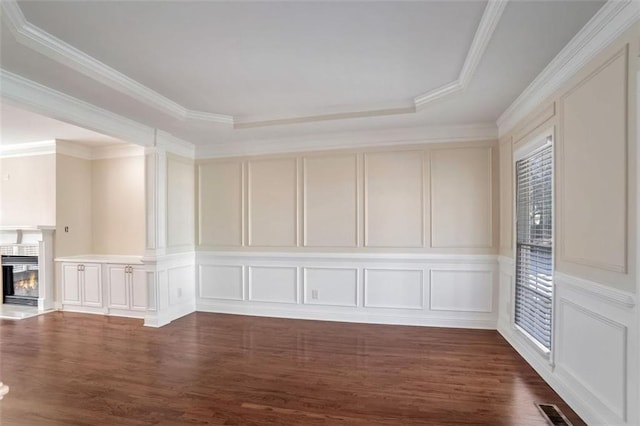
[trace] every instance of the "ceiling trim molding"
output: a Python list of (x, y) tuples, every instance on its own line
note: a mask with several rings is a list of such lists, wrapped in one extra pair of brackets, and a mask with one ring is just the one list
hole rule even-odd
[(35, 142), (0, 145), (0, 158), (10, 158), (54, 154), (60, 154), (89, 161), (93, 160), (119, 158), (139, 156), (144, 156), (144, 147), (132, 144), (122, 144), (92, 147), (80, 144), (72, 141), (57, 139), (55, 140), (50, 140)]
[(496, 140), (498, 135), (497, 126), (493, 123), (478, 123), (476, 124), (449, 126), (437, 126), (389, 129), (385, 129), (363, 132), (354, 132), (306, 136), (278, 139), (220, 143), (196, 147), (196, 158), (219, 158), (282, 153), (303, 152), (374, 147), (394, 146), (424, 143), (443, 143)]
[(192, 144), (172, 135), (173, 134), (157, 129), (154, 146), (168, 152), (191, 159), (195, 159), (195, 146)]
[(147, 146), (153, 145), (154, 139), (154, 129), (86, 102), (70, 96), (2, 69), (0, 69), (0, 97), (11, 104), (37, 113), (129, 142)]
[(78, 144), (71, 141), (56, 139), (55, 142), (55, 150), (57, 154), (60, 154), (85, 160), (93, 160), (93, 149), (89, 147)]
[(56, 140), (45, 140), (47, 141), (42, 141), (26, 143), (3, 145), (5, 144), (0, 144), (0, 158), (11, 158), (41, 155), (56, 154)]
[(600, 52), (627, 30), (640, 19), (640, 2), (632, 0), (609, 0), (601, 8), (541, 72), (531, 83), (500, 116), (497, 121), (500, 136), (505, 135), (530, 113), (557, 90)]
[(375, 117), (413, 113), (416, 111), (414, 107), (406, 107), (378, 110), (372, 110), (345, 112), (329, 114), (290, 118), (286, 118), (260, 121), (246, 122), (236, 122), (233, 129), (243, 129), (281, 125), (299, 124), (304, 123), (342, 119), (352, 118)]
[(121, 158), (136, 157), (144, 157), (145, 153), (145, 148), (141, 146), (132, 144), (125, 144), (121, 145), (116, 145), (100, 146), (91, 148), (92, 154), (92, 160)]
[(131, 157), (140, 157), (145, 156), (144, 147), (133, 144), (121, 144), (101, 146), (86, 146), (72, 141), (56, 139), (56, 153), (70, 156), (86, 160), (94, 160), (111, 159)]
[(27, 21), (19, 6), (15, 0), (2, 0), (2, 7), (3, 15), (8, 23), (10, 30), (18, 42), (58, 62), (66, 65), (81, 73), (137, 100), (177, 118), (184, 120), (199, 120), (225, 124), (233, 124), (233, 117), (228, 115), (191, 111), (133, 79), (107, 65)]
[(46, 56), (147, 105), (181, 120), (201, 121), (233, 126), (237, 129), (343, 119), (367, 116), (382, 116), (392, 114), (410, 114), (430, 103), (466, 89), (487, 47), (509, 0), (489, 0), (483, 14), (457, 79), (442, 86), (415, 97), (411, 107), (397, 108), (385, 108), (306, 116), (294, 116), (270, 120), (248, 120), (238, 123), (232, 115), (190, 110), (109, 66), (27, 21), (16, 0), (3, 0), (1, 4), (4, 18), (10, 30), (18, 42)]
[(460, 73), (458, 79), (426, 93), (418, 96), (413, 100), (416, 108), (422, 107), (429, 103), (466, 89), (474, 74), (498, 24), (507, 4), (507, 0), (489, 0), (477, 29), (473, 40)]

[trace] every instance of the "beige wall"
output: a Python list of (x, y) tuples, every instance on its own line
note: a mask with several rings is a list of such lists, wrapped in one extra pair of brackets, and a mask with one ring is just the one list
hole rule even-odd
[(501, 232), (500, 254), (513, 257), (513, 198), (512, 153), (544, 130), (549, 128), (555, 135), (555, 263), (558, 271), (628, 291), (635, 291), (635, 262), (636, 220), (635, 202), (637, 165), (635, 161), (636, 144), (635, 129), (636, 76), (639, 25), (615, 42), (502, 139), (500, 144)]
[(239, 158), (200, 160), (196, 161), (197, 193), (197, 244), (201, 249), (224, 250), (248, 249), (253, 250), (388, 251), (420, 251), (448, 253), (496, 253), (498, 237), (497, 215), (498, 201), (498, 151), (496, 141), (416, 145), (403, 147), (350, 150)]
[[(66, 256), (92, 253), (92, 161), (64, 155), (57, 154), (56, 159), (57, 163), (56, 172), (56, 225), (55, 246), (56, 256)], [(65, 227), (68, 227), (68, 232), (65, 232)]]
[(51, 226), (56, 224), (56, 154), (41, 155), (0, 159), (0, 224), (5, 226), (20, 225), (46, 225)]
[(144, 156), (104, 159), (92, 161), (92, 206), (93, 216), (92, 231), (93, 235), (92, 252), (96, 254), (120, 254), (143, 255), (145, 245), (145, 198), (144, 175)]
[(192, 251), (194, 242), (194, 228), (195, 224), (194, 207), (195, 203), (194, 194), (194, 164), (192, 160), (169, 154), (167, 157), (167, 246), (171, 249), (177, 249), (184, 248)]

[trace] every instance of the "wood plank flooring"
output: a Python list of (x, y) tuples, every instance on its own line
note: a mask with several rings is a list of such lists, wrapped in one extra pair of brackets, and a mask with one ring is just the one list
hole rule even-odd
[(172, 425), (211, 424), (266, 425), (346, 424), (369, 425), (546, 425), (533, 402), (556, 403), (575, 425), (584, 424), (496, 331), (336, 323), (200, 313), (190, 315), (160, 329), (144, 328), (140, 320), (57, 312), (19, 321), (0, 320), (0, 380), (12, 388), (0, 405), (0, 425)]

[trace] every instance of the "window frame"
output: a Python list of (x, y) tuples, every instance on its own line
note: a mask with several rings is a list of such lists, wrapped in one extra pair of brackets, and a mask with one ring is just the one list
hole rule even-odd
[[(536, 133), (514, 145), (512, 160), (512, 230), (512, 243), (514, 260), (512, 270), (511, 301), (512, 301), (510, 322), (513, 329), (543, 357), (547, 359), (550, 365), (554, 366), (554, 349), (556, 345), (556, 307), (557, 303), (555, 278), (556, 230), (557, 221), (555, 203), (556, 156), (555, 141), (555, 131), (554, 126)], [(551, 209), (552, 219), (551, 242), (551, 265), (553, 288), (551, 303), (551, 350), (547, 348), (525, 330), (515, 323), (517, 266), (518, 249), (517, 248), (518, 234), (517, 219), (518, 215), (517, 196), (518, 179), (517, 170), (517, 162), (528, 157), (550, 146), (552, 151), (551, 160), (552, 167), (551, 180)]]

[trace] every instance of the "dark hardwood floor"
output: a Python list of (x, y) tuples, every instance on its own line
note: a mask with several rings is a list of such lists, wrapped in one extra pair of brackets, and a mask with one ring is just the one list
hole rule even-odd
[(171, 425), (196, 424), (279, 425), (329, 424), (392, 425), (546, 425), (533, 402), (556, 403), (575, 425), (584, 424), (496, 331), (335, 323), (199, 313), (192, 314), (160, 329), (145, 328), (139, 320), (57, 312), (20, 321), (0, 320), (0, 380), (12, 388), (0, 405), (0, 425)]

